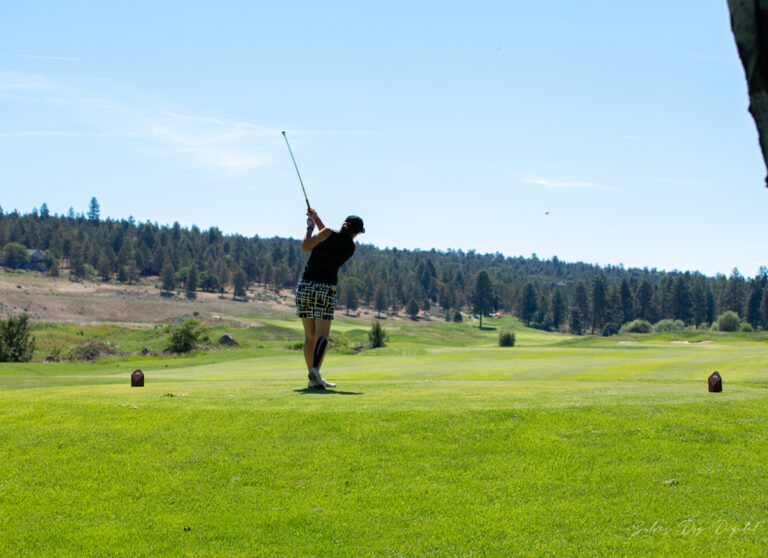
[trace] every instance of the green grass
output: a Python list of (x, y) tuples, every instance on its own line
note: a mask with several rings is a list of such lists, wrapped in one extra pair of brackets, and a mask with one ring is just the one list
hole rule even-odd
[[(330, 354), (323, 373), (340, 387), (324, 393), (307, 391), (300, 353), (284, 349), (289, 340), (302, 337), (298, 321), (265, 320), (267, 327), (237, 331), (247, 347), (187, 357), (169, 357), (77, 363), (0, 365), (0, 444), (3, 467), (0, 488), (0, 555), (43, 556), (372, 556), (647, 555), (756, 556), (764, 554), (768, 538), (768, 479), (765, 474), (768, 436), (768, 345), (762, 336), (705, 334), (709, 344), (672, 344), (672, 334), (606, 338), (576, 338), (530, 330), (511, 319), (486, 324), (496, 330), (439, 322), (388, 326), (389, 346), (355, 355)], [(339, 319), (333, 330), (353, 345), (367, 330), (358, 322)], [(724, 393), (708, 394), (705, 379), (716, 368), (724, 377)], [(518, 342), (514, 348), (496, 347), (500, 329), (514, 329)], [(129, 388), (128, 375), (138, 365), (148, 375), (145, 388)]]

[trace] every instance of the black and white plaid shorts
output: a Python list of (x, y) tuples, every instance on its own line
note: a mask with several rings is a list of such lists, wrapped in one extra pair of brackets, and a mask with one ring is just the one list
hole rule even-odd
[(299, 317), (304, 318), (333, 320), (336, 301), (337, 299), (337, 290), (335, 285), (319, 282), (301, 280), (296, 288), (296, 313)]

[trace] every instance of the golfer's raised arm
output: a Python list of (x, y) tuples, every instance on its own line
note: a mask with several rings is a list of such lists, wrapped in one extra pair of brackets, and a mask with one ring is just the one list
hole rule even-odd
[(308, 214), (312, 219), (313, 222), (317, 225), (319, 230), (317, 234), (313, 236), (312, 234), (314, 227), (313, 225), (308, 226), (305, 237), (302, 243), (302, 251), (310, 251), (316, 247), (320, 243), (327, 239), (331, 233), (331, 229), (326, 228), (313, 209), (308, 210)]
[(307, 212), (307, 215), (311, 217), (318, 229), (318, 231), (322, 231), (325, 227), (322, 221), (316, 211), (310, 207)]

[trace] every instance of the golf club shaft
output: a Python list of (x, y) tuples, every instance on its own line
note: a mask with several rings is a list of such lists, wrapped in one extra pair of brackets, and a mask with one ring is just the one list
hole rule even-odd
[(298, 176), (308, 209), (310, 209), (310, 205), (307, 196), (300, 173), (293, 154), (289, 143), (287, 139), (286, 132), (282, 130), (282, 134), (285, 140), (295, 168)]

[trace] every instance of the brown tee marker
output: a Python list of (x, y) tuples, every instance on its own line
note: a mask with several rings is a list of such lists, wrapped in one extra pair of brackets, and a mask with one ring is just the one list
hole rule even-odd
[(144, 374), (140, 369), (136, 369), (131, 375), (131, 387), (144, 387)]
[(708, 380), (708, 384), (709, 392), (722, 392), (722, 379), (718, 372), (716, 371), (709, 376)]

